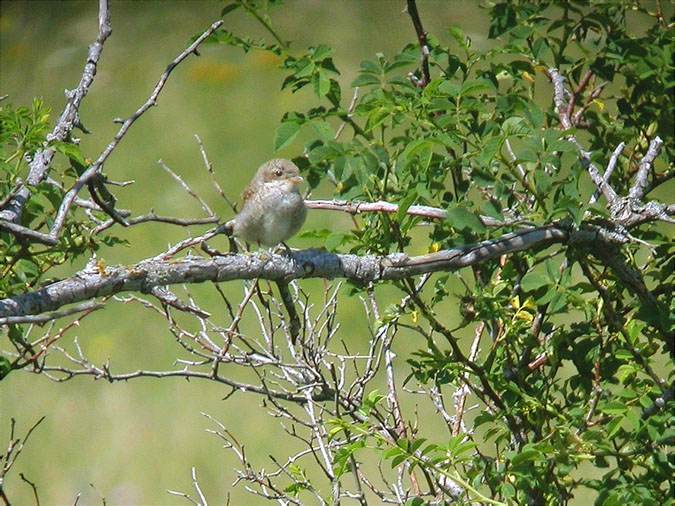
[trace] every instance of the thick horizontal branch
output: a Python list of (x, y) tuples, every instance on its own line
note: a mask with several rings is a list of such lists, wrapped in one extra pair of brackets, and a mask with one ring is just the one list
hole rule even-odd
[(23, 294), (0, 301), (0, 317), (22, 316), (53, 311), (65, 305), (128, 291), (150, 293), (157, 287), (183, 283), (220, 282), (245, 279), (289, 280), (304, 278), (343, 278), (360, 283), (402, 279), (429, 272), (448, 271), (476, 264), (506, 254), (568, 241), (568, 231), (555, 226), (528, 229), (472, 245), (414, 257), (401, 253), (385, 256), (338, 254), (313, 249), (294, 252), (290, 255), (278, 255), (265, 252), (219, 256), (211, 258), (191, 257), (170, 261), (157, 257), (145, 260), (133, 266), (113, 266), (102, 268), (96, 265), (91, 265), (70, 278), (54, 283), (34, 292)]

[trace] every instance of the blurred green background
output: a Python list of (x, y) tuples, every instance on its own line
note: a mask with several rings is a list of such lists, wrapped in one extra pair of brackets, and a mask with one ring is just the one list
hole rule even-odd
[[(240, 486), (232, 489), (235, 460), (206, 429), (213, 425), (199, 413), (209, 413), (240, 438), (254, 464), (270, 468), (269, 452), (283, 459), (292, 449), (291, 442), (254, 396), (236, 395), (223, 402), (228, 391), (216, 384), (178, 379), (144, 380), (112, 384), (83, 377), (60, 385), (26, 373), (13, 373), (0, 384), (0, 442), (4, 443), (12, 416), (23, 431), (45, 413), (48, 418), (34, 434), (5, 485), (16, 504), (32, 504), (32, 491), (19, 477), (20, 471), (37, 484), (43, 504), (72, 504), (77, 493), (82, 493), (79, 504), (101, 503), (99, 493), (111, 504), (186, 504), (183, 499), (167, 495), (167, 488), (191, 492), (190, 467), (195, 466), (204, 492), (213, 504), (224, 504), (228, 493), (234, 505), (260, 503)], [(188, 217), (203, 216), (200, 208), (156, 163), (160, 158), (183, 177), (223, 218), (231, 214), (206, 177), (194, 134), (201, 136), (224, 191), (235, 200), (260, 163), (276, 155), (272, 149), (275, 130), (284, 111), (309, 109), (317, 100), (309, 93), (280, 91), (283, 75), (276, 60), (260, 52), (246, 53), (222, 46), (202, 46), (200, 58), (191, 57), (174, 71), (155, 108), (149, 110), (132, 128), (105, 166), (105, 172), (114, 180), (136, 180), (136, 184), (116, 191), (120, 206), (141, 215), (152, 209), (161, 214)], [(112, 35), (106, 44), (93, 87), (81, 107), (82, 122), (93, 134), (81, 138), (84, 155), (95, 159), (119, 128), (111, 120), (127, 117), (145, 101), (165, 66), (189, 44), (190, 39), (218, 19), (224, 1), (111, 1)], [(43, 97), (56, 119), (64, 106), (63, 90), (77, 86), (88, 49), (97, 32), (97, 1), (7, 1), (0, 3), (0, 95), (8, 94), (12, 105), (29, 105), (34, 96)], [(335, 48), (334, 61), (342, 73), (343, 101), (350, 102), (349, 86), (361, 61), (380, 52), (390, 54), (416, 39), (403, 0), (289, 1), (272, 12), (274, 27), (297, 50), (323, 42)], [(136, 306), (110, 302), (105, 310), (94, 314), (62, 342), (68, 345), (76, 335), (89, 357), (99, 363), (109, 358), (113, 372), (144, 368), (169, 369), (179, 353), (163, 319)], [(419, 11), (429, 33), (448, 40), (446, 28), (453, 23), (461, 26), (477, 46), (485, 45), (488, 19), (478, 2), (420, 1)], [(155, 254), (185, 237), (189, 231), (167, 225), (147, 224), (116, 233), (130, 241), (130, 247), (103, 248), (98, 255), (108, 264), (132, 263)], [(368, 336), (359, 300), (345, 297), (340, 309), (342, 325), (340, 337), (357, 346), (364, 346)], [(239, 11), (226, 17), (226, 27), (242, 35), (268, 36), (254, 20)], [(314, 211), (305, 227), (349, 228), (350, 220), (345, 216)], [(399, 380), (407, 374), (406, 357), (417, 343), (398, 339)], [(195, 287), (207, 310), (223, 314), (211, 287)], [(291, 157), (300, 154), (303, 146), (299, 140), (279, 155)], [(302, 286), (316, 294), (323, 292), (323, 282), (306, 282)], [(62, 267), (60, 275), (73, 274), (86, 260)], [(410, 252), (427, 251), (422, 233)], [(241, 283), (227, 284), (227, 295), (241, 294)], [(290, 245), (300, 247), (317, 246), (310, 241), (295, 238)], [(426, 431), (437, 430), (435, 417), (428, 412)], [(331, 198), (329, 188), (319, 188), (314, 197)], [(381, 290), (383, 304), (397, 294)], [(244, 330), (255, 331), (251, 321), (245, 321)]]

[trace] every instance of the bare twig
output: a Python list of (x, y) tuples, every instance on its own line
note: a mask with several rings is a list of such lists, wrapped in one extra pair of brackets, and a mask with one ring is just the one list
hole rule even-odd
[(420, 46), (421, 54), (421, 58), (422, 78), (414, 81), (417, 87), (423, 88), (427, 86), (431, 80), (429, 64), (429, 54), (430, 52), (427, 41), (427, 35), (423, 27), (416, 4), (416, 0), (407, 0), (407, 11), (410, 16), (416, 32)]
[(0, 230), (5, 230), (23, 239), (47, 245), (55, 245), (57, 241), (49, 234), (38, 232), (26, 227), (17, 224), (7, 220), (0, 219)]
[(182, 178), (169, 167), (165, 163), (161, 158), (158, 163), (184, 190), (192, 197), (197, 200), (204, 211), (209, 217), (213, 217), (215, 215), (206, 202), (195, 192), (192, 189)]
[[(465, 411), (466, 397), (470, 392), (467, 375), (462, 378), (464, 384), (457, 393), (455, 400), (455, 414), (454, 423), (452, 427), (452, 435), (457, 436), (462, 432), (464, 411)], [(476, 328), (473, 341), (470, 350), (468, 358), (469, 361), (474, 362), (478, 354), (480, 341), (482, 335), (486, 325), (485, 322), (480, 322)]]
[[(621, 197), (611, 187), (608, 182), (611, 172), (609, 168), (613, 168), (620, 153), (618, 147), (613, 153), (608, 168), (609, 175), (603, 176), (591, 160), (591, 152), (585, 151), (574, 135), (568, 135), (567, 138), (578, 150), (581, 162), (587, 170), (596, 187), (596, 192), (600, 192), (605, 196), (614, 226), (628, 228), (650, 221), (660, 220), (671, 223), (675, 221), (670, 218), (669, 207), (654, 201), (644, 203), (640, 202), (648, 189), (648, 176), (652, 169), (653, 161), (657, 156), (663, 141), (658, 137), (653, 139), (646, 154), (640, 162), (640, 166), (633, 185), (628, 196)], [(554, 102), (561, 125), (565, 131), (573, 126), (568, 113), (568, 106), (565, 102), (565, 97), (568, 93), (564, 85), (564, 78), (557, 69), (552, 68), (547, 71), (554, 88)], [(623, 234), (627, 240), (636, 241), (630, 234)]]
[[(59, 382), (66, 381), (78, 376), (92, 376), (97, 379), (104, 379), (111, 382), (125, 382), (140, 378), (156, 378), (179, 377), (191, 379), (199, 379), (221, 383), (230, 387), (235, 391), (255, 393), (270, 398), (274, 398), (302, 404), (306, 401), (306, 395), (272, 390), (266, 387), (235, 381), (223, 376), (213, 376), (210, 371), (208, 372), (190, 370), (186, 368), (166, 371), (144, 370), (139, 370), (125, 373), (115, 374), (110, 371), (108, 366), (98, 367), (92, 364), (86, 364), (80, 369), (72, 369), (62, 366), (54, 366), (44, 365), (34, 372), (60, 373), (60, 377), (54, 379)], [(326, 394), (319, 392), (312, 397), (316, 401), (326, 400)]]
[[(66, 93), (68, 101), (52, 132), (46, 137), (49, 142), (61, 142), (66, 140), (73, 128), (79, 124), (79, 108), (93, 82), (104, 44), (111, 33), (108, 0), (99, 0), (98, 25), (98, 35), (95, 42), (89, 47), (87, 58), (83, 73), (78, 86), (73, 90)], [(24, 206), (31, 196), (31, 188), (36, 186), (46, 178), (55, 152), (54, 148), (46, 148), (35, 153), (31, 162), (26, 183), (22, 186), (0, 214), (0, 221), (16, 224), (20, 221)], [(36, 241), (36, 237), (14, 228), (12, 232)]]
[[(333, 200), (305, 200), (306, 207), (310, 209), (340, 211), (353, 215), (370, 212), (379, 212), (391, 214), (398, 212), (399, 205), (383, 201), (368, 202)], [(442, 209), (428, 206), (412, 205), (406, 210), (406, 214), (428, 219), (443, 220), (447, 218), (447, 211)], [(506, 220), (502, 221), (488, 216), (478, 216), (483, 225), (490, 227), (500, 227), (521, 224), (525, 224), (526, 222), (515, 220), (510, 221)]]
[[(579, 152), (581, 160), (588, 172), (598, 191), (602, 192), (610, 205), (618, 198), (617, 194), (607, 183), (603, 182), (603, 177), (596, 166), (592, 163), (590, 153), (584, 150), (574, 135), (568, 135), (567, 139), (576, 146)], [(549, 68), (548, 74), (553, 84), (554, 90), (554, 103), (559, 117), (560, 123), (564, 130), (568, 130), (573, 127), (572, 121), (567, 113), (569, 104), (565, 102), (565, 91), (564, 83), (565, 79), (556, 68)]]
[(103, 151), (98, 158), (76, 181), (72, 188), (67, 192), (62, 201), (50, 232), (50, 236), (55, 240), (59, 235), (65, 222), (66, 216), (77, 194), (86, 183), (99, 172), (110, 155), (117, 147), (130, 128), (147, 110), (156, 105), (159, 96), (174, 68), (187, 58), (191, 54), (195, 53), (200, 44), (224, 23), (220, 20), (215, 22), (190, 45), (171, 62), (161, 76), (149, 98), (137, 111), (124, 121), (114, 138)]
[(213, 164), (209, 160), (205, 148), (201, 139), (196, 133), (194, 136), (198, 144), (201, 155), (205, 166), (210, 176), (213, 185), (216, 190), (219, 194), (226, 202), (232, 211), (235, 213), (237, 212), (236, 206), (233, 203), (227, 196), (224, 192), (222, 188), (215, 177), (214, 169), (213, 168)]
[(125, 219), (114, 207), (116, 200), (110, 193), (105, 186), (106, 181), (105, 181), (101, 174), (97, 174), (86, 183), (93, 201), (99, 208), (99, 209), (109, 216), (117, 223), (125, 227), (129, 226)]
[(24, 474), (25, 473), (19, 473), (20, 478), (32, 488), (33, 494), (35, 500), (36, 506), (40, 506), (40, 503), (39, 496), (36, 484), (27, 478)]
[(299, 316), (291, 295), (288, 282), (284, 280), (280, 280), (276, 282), (280, 295), (280, 296), (289, 318), (289, 331), (291, 339), (291, 344), (296, 345), (301, 329), (301, 324)]
[(180, 252), (186, 249), (202, 243), (217, 235), (224, 233), (231, 235), (231, 221), (209, 230), (200, 236), (195, 237), (191, 237), (182, 241), (156, 257), (157, 259), (168, 260)]
[(196, 474), (196, 470), (193, 466), (192, 471), (192, 475), (193, 485), (200, 499), (201, 505), (203, 506), (207, 506), (207, 502), (205, 497), (199, 485)]
[[(31, 426), (23, 437), (15, 436), (16, 421), (13, 417), (10, 421), (10, 432), (8, 445), (4, 453), (0, 455), (0, 496), (8, 506), (10, 502), (4, 492), (4, 483), (7, 475), (23, 450), (28, 440), (37, 427), (43, 422), (46, 416), (43, 416)], [(37, 499), (37, 493), (34, 487), (34, 491)]]
[[(623, 151), (625, 143), (621, 142), (615, 149), (611, 157), (604, 174), (602, 180), (602, 186), (607, 185), (616, 166), (619, 157)], [(602, 189), (597, 187), (590, 200), (591, 204), (595, 203), (598, 199)]]
[[(360, 87), (355, 87), (353, 96), (348, 108), (347, 113), (347, 118), (351, 118), (353, 116), (353, 112), (359, 97)], [(334, 137), (335, 141), (339, 138), (342, 132), (347, 124), (347, 121), (343, 121), (338, 128)]]
[(572, 117), (574, 110), (575, 104), (577, 100), (581, 95), (588, 85), (594, 74), (589, 69), (579, 83), (576, 90), (572, 93), (567, 107), (566, 113), (567, 117)]
[[(217, 223), (220, 219), (216, 216), (211, 216), (203, 218), (181, 218), (157, 215), (153, 210), (150, 213), (126, 219), (128, 226), (151, 222), (163, 223), (185, 227), (200, 225), (204, 225)], [(112, 219), (98, 225), (92, 233), (97, 234), (112, 227), (115, 223)]]
[(191, 304), (187, 304), (180, 300), (178, 297), (165, 287), (158, 286), (151, 289), (150, 292), (163, 304), (177, 309), (184, 312), (188, 312), (196, 315), (201, 318), (210, 318), (210, 314)]
[(648, 187), (648, 181), (649, 175), (652, 170), (652, 166), (655, 159), (657, 157), (663, 142), (661, 138), (657, 136), (651, 141), (647, 152), (641, 160), (639, 164), (639, 168), (632, 187), (629, 192), (629, 197), (635, 199), (639, 200), (643, 198)]
[(77, 313), (85, 311), (94, 311), (103, 308), (104, 304), (97, 303), (93, 301), (87, 301), (87, 302), (77, 305), (62, 311), (30, 316), (23, 316), (0, 318), (0, 326), (15, 324), (25, 324), (23, 323), (42, 325), (50, 321), (65, 317)]
[(20, 190), (23, 186), (23, 180), (17, 177), (15, 187), (11, 190), (4, 196), (0, 200), (0, 210), (4, 209), (11, 201), (14, 197)]
[(593, 102), (597, 98), (598, 98), (604, 89), (609, 83), (607, 82), (602, 82), (589, 94), (584, 104), (570, 117), (572, 124), (576, 125), (580, 124), (583, 115)]

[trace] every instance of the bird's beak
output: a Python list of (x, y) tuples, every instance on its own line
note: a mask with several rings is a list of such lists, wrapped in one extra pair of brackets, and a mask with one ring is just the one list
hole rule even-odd
[(304, 180), (301, 176), (294, 176), (290, 178), (289, 179), (289, 180), (292, 184), (297, 185), (301, 184)]

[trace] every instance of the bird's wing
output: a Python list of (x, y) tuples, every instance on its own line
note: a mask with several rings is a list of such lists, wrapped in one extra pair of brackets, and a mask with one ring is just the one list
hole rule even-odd
[(241, 197), (243, 204), (245, 205), (246, 203), (252, 196), (255, 192), (255, 187), (253, 183), (250, 183), (245, 189), (242, 194)]

